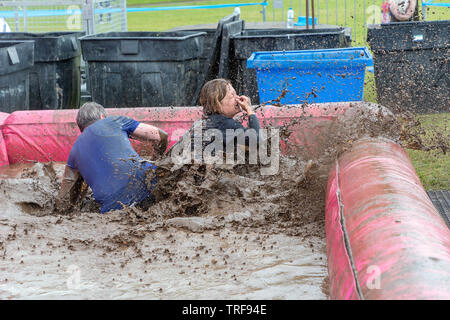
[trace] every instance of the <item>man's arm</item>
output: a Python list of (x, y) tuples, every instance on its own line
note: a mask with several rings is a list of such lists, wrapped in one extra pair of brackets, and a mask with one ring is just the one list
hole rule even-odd
[(57, 196), (56, 202), (56, 206), (58, 211), (65, 211), (69, 206), (77, 201), (80, 196), (83, 183), (83, 179), (79, 173), (79, 171), (70, 167), (66, 164), (60, 189)]
[(168, 134), (163, 130), (151, 125), (143, 123), (140, 123), (135, 130), (132, 135), (132, 137), (138, 140), (145, 141), (155, 141), (159, 143), (153, 147), (157, 152), (161, 154), (166, 150), (168, 142)]

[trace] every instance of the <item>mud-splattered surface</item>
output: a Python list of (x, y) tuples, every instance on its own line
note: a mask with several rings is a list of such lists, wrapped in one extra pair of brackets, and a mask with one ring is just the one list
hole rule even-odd
[[(59, 299), (76, 298), (101, 299), (105, 298), (140, 299), (327, 299), (325, 246), (322, 234), (300, 237), (266, 231), (262, 228), (247, 227), (245, 222), (252, 216), (249, 211), (224, 212), (219, 220), (206, 216), (171, 218), (151, 217), (146, 213), (131, 208), (102, 215), (97, 212), (85, 212), (92, 204), (92, 200), (87, 200), (81, 210), (65, 215), (49, 215), (41, 216), (42, 212), (37, 210), (41, 200), (40, 195), (52, 187), (47, 175), (51, 170), (61, 174), (62, 164), (45, 165), (37, 164), (26, 171), (37, 171), (32, 180), (24, 176), (2, 181), (1, 192), (5, 194), (0, 204), (0, 264), (1, 268), (0, 295), (2, 299), (23, 299), (32, 298)], [(13, 187), (18, 189), (32, 189), (28, 196), (13, 192), (4, 193)], [(23, 210), (24, 203), (34, 203), (37, 211)], [(305, 228), (318, 228), (314, 223)]]
[[(134, 207), (101, 215), (90, 191), (84, 201), (70, 212), (60, 213), (53, 209), (63, 170), (63, 164), (29, 164), (9, 167), (0, 172), (0, 294), (0, 299), (26, 299), (30, 298), (59, 299), (320, 299), (328, 299), (328, 289), (324, 218), (325, 189), (329, 170), (336, 156), (351, 146), (352, 142), (365, 137), (381, 136), (398, 141), (402, 133), (402, 123), (386, 110), (376, 105), (365, 105), (351, 110), (334, 122), (330, 122), (318, 156), (298, 153), (289, 157), (281, 156), (278, 174), (261, 177), (258, 166), (185, 166), (175, 169), (165, 159), (158, 161), (160, 182), (155, 193), (159, 201), (144, 212)], [(307, 119), (296, 119), (296, 124)]]

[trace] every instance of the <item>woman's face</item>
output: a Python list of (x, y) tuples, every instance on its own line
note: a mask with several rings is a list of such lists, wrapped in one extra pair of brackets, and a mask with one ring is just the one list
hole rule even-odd
[(220, 102), (221, 107), (223, 115), (230, 118), (234, 117), (236, 114), (240, 112), (240, 109), (237, 100), (238, 97), (236, 93), (234, 88), (230, 85), (227, 86), (227, 91), (226, 95)]

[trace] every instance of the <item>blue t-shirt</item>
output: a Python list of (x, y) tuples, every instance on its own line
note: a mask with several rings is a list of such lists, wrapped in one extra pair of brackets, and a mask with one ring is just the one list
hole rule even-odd
[[(94, 198), (101, 206), (102, 213), (115, 209), (122, 209), (122, 204), (127, 205), (140, 202), (151, 195), (145, 183), (145, 174), (148, 169), (157, 169), (154, 165), (142, 159), (133, 148), (129, 140), (130, 136), (140, 123), (132, 118), (120, 116), (110, 116), (91, 124), (83, 131), (74, 144), (70, 152), (67, 165), (72, 168), (78, 170), (83, 178), (93, 191)], [(156, 181), (156, 177), (152, 182), (152, 189)]]

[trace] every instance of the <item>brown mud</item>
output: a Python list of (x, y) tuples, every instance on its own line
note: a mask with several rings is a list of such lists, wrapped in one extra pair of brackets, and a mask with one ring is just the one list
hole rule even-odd
[[(223, 212), (232, 212), (247, 213), (248, 217), (243, 220), (242, 224), (256, 228), (263, 232), (280, 233), (304, 237), (313, 236), (324, 237), (323, 223), (324, 215), (325, 192), (329, 172), (337, 156), (351, 147), (352, 143), (362, 138), (383, 137), (399, 142), (401, 125), (393, 114), (376, 104), (358, 104), (334, 121), (328, 121), (321, 131), (326, 137), (320, 140), (318, 156), (314, 156), (301, 148), (292, 148), (289, 156), (280, 155), (278, 172), (273, 175), (261, 175), (259, 165), (208, 165), (204, 164), (174, 165), (169, 156), (156, 162), (159, 181), (154, 193), (158, 201), (154, 206), (150, 207), (147, 213), (156, 220), (159, 214), (166, 219), (177, 217), (209, 217), (207, 225), (223, 225)], [(306, 127), (310, 117), (296, 119), (280, 128), (283, 139), (288, 142), (289, 135), (294, 133), (288, 129), (295, 124)]]
[[(302, 238), (269, 232), (250, 226), (246, 222), (251, 216), (248, 211), (223, 211), (219, 218), (200, 214), (194, 217), (166, 217), (162, 214), (153, 215), (151, 210), (145, 212), (133, 207), (101, 215), (90, 193), (81, 206), (67, 213), (57, 213), (47, 208), (60, 182), (52, 180), (54, 171), (60, 179), (63, 168), (63, 163), (36, 164), (19, 172), (4, 173), (0, 191), (4, 196), (0, 202), (0, 299), (166, 299), (327, 299), (325, 244), (322, 237), (312, 236)], [(24, 210), (25, 206), (36, 210)]]
[[(63, 164), (53, 163), (10, 166), (0, 171), (0, 299), (50, 298), (125, 299), (328, 299), (328, 288), (324, 218), (325, 191), (329, 172), (337, 157), (359, 139), (370, 137), (380, 137), (423, 148), (423, 142), (410, 131), (415, 127), (414, 118), (395, 115), (385, 108), (372, 104), (359, 104), (324, 128), (318, 155), (313, 155), (300, 148), (288, 156), (280, 156), (278, 174), (261, 176), (258, 165), (186, 165), (175, 168), (168, 157), (157, 160), (159, 181), (155, 193), (158, 201), (145, 211), (131, 207), (101, 215), (90, 191), (82, 202), (67, 212), (57, 212), (54, 207), (63, 171)], [(281, 129), (283, 141), (288, 141), (291, 125), (307, 125), (309, 117), (292, 120)], [(442, 151), (448, 150), (444, 141)]]

